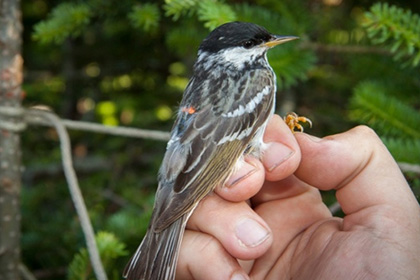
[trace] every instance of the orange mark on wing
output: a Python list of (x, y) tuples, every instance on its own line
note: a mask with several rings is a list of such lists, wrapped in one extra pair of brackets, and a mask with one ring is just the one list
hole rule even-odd
[(196, 110), (195, 108), (190, 106), (191, 107), (185, 107), (181, 108), (181, 111), (188, 114), (193, 114), (197, 111)]

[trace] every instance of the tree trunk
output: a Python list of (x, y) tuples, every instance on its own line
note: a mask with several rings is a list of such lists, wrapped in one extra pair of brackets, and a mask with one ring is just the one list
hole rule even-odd
[(22, 93), (21, 89), (22, 77), (22, 68), (23, 60), (21, 54), (21, 35), (22, 27), (21, 23), (20, 0), (0, 0), (0, 280), (7, 279), (14, 280), (19, 278), (18, 267), (20, 260), (20, 194), (21, 182), (20, 141), (19, 132), (23, 129), (21, 101)]

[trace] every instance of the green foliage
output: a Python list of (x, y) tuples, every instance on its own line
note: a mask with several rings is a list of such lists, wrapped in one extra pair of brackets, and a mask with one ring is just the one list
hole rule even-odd
[(148, 223), (151, 217), (154, 198), (154, 194), (152, 194), (148, 197), (146, 196), (139, 199), (139, 202), (148, 207), (146, 211), (141, 211), (123, 210), (111, 215), (107, 221), (106, 228), (110, 231), (119, 233), (119, 237), (123, 240), (129, 240), (140, 236), (144, 236), (148, 227)]
[(402, 102), (396, 98), (389, 95), (387, 88), (378, 83), (369, 82), (365, 82), (360, 84), (354, 89), (354, 93), (351, 102), (351, 107), (353, 108), (350, 113), (351, 119), (364, 122), (379, 130), (386, 135), (396, 136), (404, 138), (416, 138), (420, 139), (420, 132), (418, 129), (420, 122), (420, 113), (408, 105)]
[(238, 20), (257, 23), (263, 26), (272, 32), (281, 35), (303, 35), (304, 31), (307, 27), (306, 22), (308, 18), (302, 6), (295, 2), (287, 3), (281, 1), (277, 1), (275, 7), (278, 11), (275, 12), (273, 8), (253, 5), (246, 3), (242, 3), (234, 5), (234, 10), (238, 16)]
[(396, 160), (400, 162), (415, 164), (419, 164), (420, 154), (420, 139), (406, 139), (395, 137), (383, 137), (382, 140)]
[[(404, 81), (395, 74), (388, 77), (384, 76), (377, 76), (376, 79), (383, 79), (373, 82), (368, 80), (361, 82), (354, 88), (353, 95), (350, 101), (350, 119), (367, 124), (375, 128), (394, 157), (398, 160), (416, 164), (420, 163), (419, 147), (420, 139), (420, 133), (418, 129), (420, 125), (420, 112), (414, 108), (418, 103), (418, 83), (408, 78), (412, 75), (420, 75), (414, 68), (412, 71), (406, 70), (398, 76), (404, 77)], [(409, 10), (405, 10), (386, 3), (377, 3), (371, 7), (370, 11), (365, 13), (363, 25), (373, 44), (384, 45), (393, 53), (395, 60), (405, 61), (403, 65), (409, 65), (413, 68), (420, 63), (420, 17)], [(399, 64), (388, 65), (391, 69), (395, 69)], [(382, 72), (386, 74), (393, 71)]]
[(58, 44), (63, 42), (68, 37), (75, 37), (79, 35), (89, 23), (92, 15), (91, 10), (87, 4), (62, 3), (53, 9), (48, 20), (43, 21), (34, 26), (34, 31), (33, 38), (43, 43), (50, 43), (54, 42)]
[[(259, 6), (254, 6), (250, 4), (246, 3), (241, 3), (239, 4), (235, 4), (233, 7), (235, 11), (238, 15), (238, 20), (241, 21), (253, 22), (262, 25), (264, 25), (265, 28), (270, 29), (270, 26), (264, 24), (270, 22), (270, 16), (271, 17), (275, 14), (271, 11), (263, 7)], [(273, 19), (276, 20), (276, 24), (279, 18), (277, 17)], [(272, 24), (274, 22), (272, 21), (271, 21)]]
[[(114, 263), (117, 258), (124, 256), (128, 254), (127, 250), (125, 249), (125, 245), (116, 238), (114, 234), (107, 232), (101, 232), (97, 233), (96, 237), (96, 241), (98, 246), (99, 253), (104, 266), (107, 270), (108, 275), (115, 275), (110, 279), (120, 279), (120, 277), (116, 271), (109, 271), (109, 268), (112, 268)], [(74, 257), (72, 262), (70, 263), (68, 273), (68, 280), (83, 280), (94, 279), (93, 271), (91, 266), (88, 252), (86, 248), (82, 248)]]
[(277, 83), (279, 90), (283, 90), (295, 85), (300, 81), (306, 80), (309, 71), (313, 68), (316, 61), (316, 57), (313, 52), (309, 51), (304, 51), (297, 49), (292, 44), (294, 43), (288, 43), (290, 46), (286, 48), (277, 48), (273, 49), (269, 55), (270, 64), (275, 72), (277, 77)]
[(128, 15), (128, 17), (134, 26), (148, 32), (156, 30), (159, 24), (160, 17), (160, 13), (158, 5), (154, 3), (147, 3), (142, 5), (134, 6), (131, 11)]
[(169, 17), (172, 17), (173, 20), (177, 20), (182, 16), (186, 16), (184, 15), (190, 14), (195, 11), (197, 6), (200, 1), (201, 0), (165, 0), (164, 8), (166, 12), (165, 15)]
[(204, 22), (204, 26), (209, 29), (212, 30), (218, 26), (227, 22), (236, 21), (236, 14), (229, 5), (225, 4), (212, 0), (203, 0), (199, 2), (198, 17), (200, 21)]
[(234, 5), (234, 9), (238, 16), (238, 20), (243, 21), (249, 22), (253, 22), (259, 24), (263, 26), (267, 29), (275, 33), (277, 29), (281, 29), (281, 33), (286, 31), (283, 29), (289, 28), (284, 23), (283, 18), (279, 17), (271, 10), (264, 7), (251, 5), (246, 3), (243, 3)]
[(378, 3), (373, 5), (369, 12), (365, 13), (365, 21), (363, 25), (366, 29), (368, 35), (374, 44), (385, 44), (394, 55), (397, 60), (407, 59), (406, 64), (410, 64), (414, 67), (419, 65), (420, 61), (420, 19), (419, 15), (413, 13), (409, 10), (404, 10), (393, 5), (389, 5), (386, 3)]
[[(177, 54), (181, 56), (188, 56), (195, 57), (198, 47), (201, 41), (200, 39), (203, 35), (201, 33), (199, 29), (195, 28), (196, 29), (188, 28), (187, 24), (182, 23), (168, 31), (166, 38), (166, 45)], [(185, 44), (186, 41), (189, 44)]]
[(363, 82), (356, 87), (350, 103), (351, 109), (349, 115), (352, 120), (359, 122), (365, 123), (376, 129), (382, 136), (384, 142), (390, 151), (397, 160), (415, 164), (420, 162), (420, 132), (418, 129), (420, 122), (420, 113), (398, 99), (392, 96), (389, 90), (383, 84), (372, 82)]
[(194, 14), (198, 14), (198, 19), (203, 22), (205, 27), (211, 30), (224, 23), (236, 20), (236, 15), (232, 8), (228, 5), (220, 2), (216, 0), (204, 0), (200, 1), (196, 0), (166, 0), (164, 7), (166, 16), (170, 16), (173, 20), (177, 20), (186, 15), (190, 16)]

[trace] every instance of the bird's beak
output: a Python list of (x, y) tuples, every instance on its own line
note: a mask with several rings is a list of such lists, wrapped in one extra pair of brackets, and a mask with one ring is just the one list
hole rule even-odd
[(300, 38), (299, 37), (293, 36), (283, 36), (273, 35), (271, 40), (263, 44), (263, 46), (270, 48), (271, 48), (289, 41), (295, 40)]

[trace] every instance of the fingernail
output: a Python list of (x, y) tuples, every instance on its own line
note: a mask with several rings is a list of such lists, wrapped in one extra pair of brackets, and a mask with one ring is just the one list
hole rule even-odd
[(235, 273), (235, 275), (234, 273), (230, 279), (231, 280), (249, 280), (249, 277), (248, 276), (241, 273)]
[(292, 156), (295, 152), (288, 147), (282, 144), (276, 142), (272, 142), (268, 144), (269, 146), (265, 152), (263, 156), (263, 162), (266, 169), (270, 172), (280, 165)]
[(229, 178), (225, 184), (226, 187), (231, 187), (233, 186), (257, 171), (257, 167), (247, 162), (244, 162), (242, 166)]
[(236, 235), (242, 245), (248, 247), (255, 247), (259, 245), (266, 240), (269, 236), (269, 231), (258, 222), (249, 218), (247, 218), (238, 223), (235, 230), (236, 231)]

